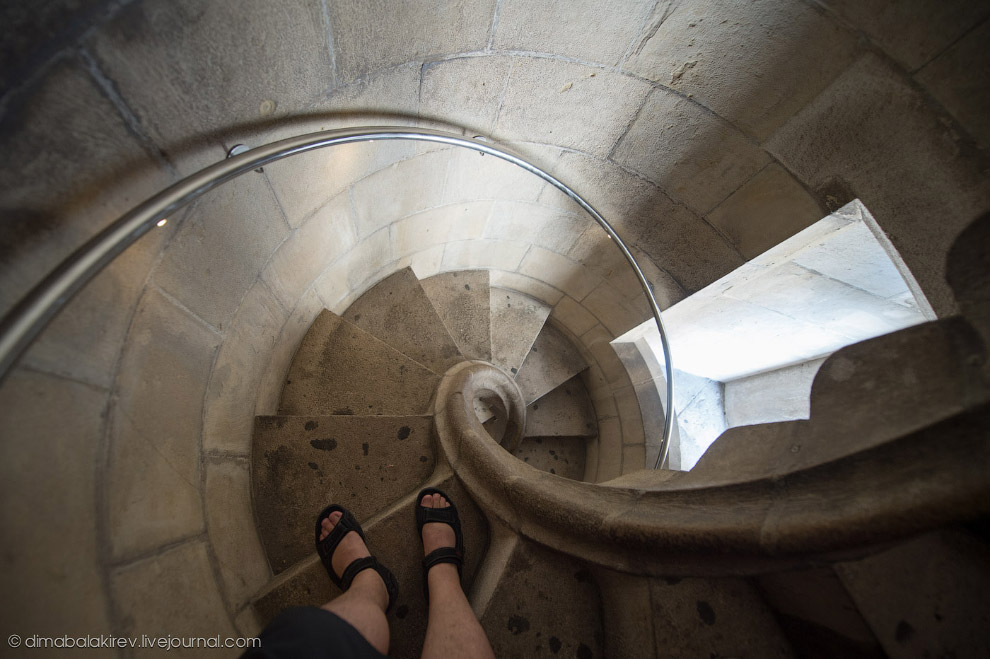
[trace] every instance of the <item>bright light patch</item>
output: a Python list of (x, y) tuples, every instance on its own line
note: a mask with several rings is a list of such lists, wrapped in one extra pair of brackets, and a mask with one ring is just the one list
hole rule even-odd
[(162, 227), (166, 225), (168, 220), (166, 219), (161, 219), (157, 224), (158, 227)]

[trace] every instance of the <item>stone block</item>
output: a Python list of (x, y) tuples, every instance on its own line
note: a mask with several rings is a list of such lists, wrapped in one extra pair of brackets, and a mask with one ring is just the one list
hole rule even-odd
[(549, 306), (542, 304), (537, 300), (526, 295), (499, 288), (493, 284), (490, 288), (490, 307), (492, 355), (492, 363), (515, 375), (521, 367), (541, 331), (550, 312)]
[[(985, 23), (966, 35), (928, 64), (915, 75), (915, 79), (920, 82), (984, 149), (990, 148), (990, 123), (985, 119), (990, 113), (990, 55), (985, 45), (990, 38), (990, 24)], [(967, 4), (966, 8), (973, 8), (973, 4)]]
[(101, 463), (105, 429), (106, 390), (38, 373), (16, 369), (9, 374), (0, 390), (0, 406), (4, 411), (0, 424), (3, 441), (0, 445), (0, 522), (4, 539), (4, 559), (0, 582), (6, 595), (0, 609), (0, 626), (6, 634), (68, 636), (111, 634), (108, 597), (103, 583), (103, 550), (98, 531), (100, 527), (96, 465)]
[(528, 542), (520, 542), (511, 556), (481, 621), (497, 657), (591, 657), (602, 656), (601, 600), (598, 589), (586, 564)]
[(579, 376), (575, 376), (528, 406), (524, 437), (563, 437), (574, 438), (595, 437), (597, 425), (591, 400)]
[(419, 489), (435, 467), (431, 416), (368, 416), (336, 415), (328, 416), (257, 417), (252, 458), (252, 489), (259, 534), (272, 569), (281, 573), (314, 552), (313, 527), (316, 514), (330, 503), (342, 504), (360, 520), (365, 521), (385, 511), (401, 497)]
[(150, 288), (140, 303), (123, 350), (116, 386), (117, 400), (112, 410), (107, 491), (109, 514), (109, 528), (113, 557), (117, 559), (143, 552), (200, 532), (203, 526), (200, 486), (200, 448), (204, 397), (211, 367), (221, 338), (156, 290)]
[(496, 201), (489, 221), (485, 230), (485, 238), (496, 240), (517, 241), (541, 247), (554, 252), (565, 254), (585, 229), (588, 221), (583, 217), (551, 207), (547, 207), (531, 203)]
[(597, 318), (587, 309), (569, 296), (565, 295), (554, 305), (551, 315), (555, 322), (569, 330), (573, 335), (580, 336), (598, 324)]
[(961, 530), (948, 530), (925, 535), (865, 559), (837, 564), (834, 569), (889, 657), (925, 656), (981, 656), (990, 652), (990, 641), (986, 636), (987, 590), (990, 586), (990, 573), (987, 569), (989, 557), (985, 543)]
[(601, 591), (603, 623), (605, 638), (605, 656), (617, 656), (632, 659), (657, 659), (658, 655), (655, 645), (652, 623), (652, 605), (648, 578), (616, 572), (599, 568), (592, 571)]
[[(321, 100), (312, 106), (311, 110), (322, 115), (328, 115), (335, 123), (339, 122), (341, 127), (350, 127), (356, 125), (384, 125), (389, 126), (415, 124), (418, 112), (422, 64), (415, 61), (385, 69), (378, 70), (333, 89), (325, 100)], [(393, 142), (391, 146), (413, 147), (413, 142)], [(377, 142), (383, 146), (387, 142)]]
[(482, 239), (449, 242), (445, 247), (442, 265), (443, 270), (472, 269), (491, 269), (509, 271), (514, 271), (518, 268), (528, 250), (528, 246), (520, 243)]
[(576, 349), (562, 332), (550, 324), (545, 324), (535, 340), (515, 378), (523, 397), (527, 404), (540, 398), (582, 371), (588, 366), (580, 352)]
[(565, 61), (531, 57), (520, 57), (514, 61), (495, 128), (495, 137), (500, 140), (548, 143), (601, 156), (608, 155), (650, 91), (648, 83), (607, 70)]
[(259, 0), (217, 2), (204, 5), (192, 0), (167, 3), (137, 3), (124, 8), (90, 37), (89, 44), (108, 78), (137, 117), (142, 128), (172, 160), (208, 148), (214, 162), (226, 155), (217, 148), (222, 132), (237, 124), (268, 122), (301, 112), (334, 82), (327, 28), (318, 3), (305, 3), (281, 8)]
[(953, 313), (955, 304), (945, 282), (944, 257), (956, 236), (971, 220), (985, 210), (990, 188), (978, 165), (961, 152), (950, 131), (929, 108), (926, 99), (895, 70), (874, 55), (865, 56), (771, 137), (766, 146), (797, 178), (817, 191), (828, 187), (836, 178), (844, 181), (867, 207), (906, 263), (938, 315)]
[(454, 3), (432, 1), (413, 5), (396, 5), (381, 0), (369, 3), (362, 0), (348, 0), (329, 5), (330, 27), (334, 36), (335, 63), (342, 80), (348, 81), (379, 69), (411, 61), (422, 61), (436, 55), (483, 50), (488, 42), (491, 21), (495, 7), (495, 0), (459, 0)]
[(585, 443), (583, 439), (574, 437), (525, 437), (516, 449), (511, 452), (516, 458), (535, 468), (548, 473), (572, 480), (582, 480), (585, 473)]
[(326, 268), (353, 247), (356, 242), (355, 229), (352, 221), (348, 196), (342, 193), (322, 207), (307, 221), (286, 237), (276, 250), (262, 273), (262, 277), (286, 309), (293, 308), (301, 295)]
[(621, 425), (618, 416), (605, 419), (599, 418), (598, 423), (599, 427), (598, 448), (598, 465), (596, 475), (596, 482), (601, 483), (616, 478), (622, 474), (623, 440)]
[[(0, 167), (0, 204), (4, 209), (2, 237), (0, 241), (0, 311), (6, 312), (15, 302), (82, 243), (132, 207), (171, 182), (171, 176), (161, 168), (161, 163), (149, 156), (81, 63), (71, 58), (55, 64), (38, 83), (21, 89), (7, 104), (0, 130), (0, 147), (6, 155)], [(126, 322), (115, 308), (110, 318), (102, 319), (92, 331), (119, 330)], [(106, 368), (99, 360), (93, 360), (88, 377)], [(86, 294), (104, 300), (106, 292), (93, 290)], [(105, 280), (91, 288), (110, 286)]]
[(392, 253), (397, 257), (405, 256), (453, 241), (468, 240), (482, 237), (494, 203), (490, 201), (465, 202), (441, 206), (420, 212), (395, 221), (388, 227), (392, 246)]
[(436, 206), (441, 202), (449, 155), (445, 150), (402, 161), (376, 172), (354, 184), (351, 189), (351, 196), (359, 238), (364, 238), (376, 231), (408, 216)]
[(624, 295), (608, 283), (603, 281), (581, 301), (582, 306), (593, 314), (608, 330), (614, 336), (618, 336), (635, 327), (647, 319), (643, 314), (624, 303)]
[[(111, 573), (110, 584), (117, 610), (122, 614), (120, 631), (124, 636), (137, 637), (144, 635), (154, 638), (170, 635), (174, 638), (191, 637), (216, 638), (237, 637), (224, 605), (211, 563), (208, 547), (205, 542), (198, 540), (182, 544), (156, 556), (119, 568)], [(168, 652), (177, 656), (203, 656), (203, 649), (172, 649)], [(142, 648), (134, 653), (135, 657), (161, 656), (162, 648)]]
[(293, 357), (307, 331), (324, 307), (323, 302), (312, 287), (300, 300), (282, 327), (274, 346), (268, 366), (265, 368), (258, 391), (255, 413), (261, 415), (271, 415), (277, 412), (279, 399), (284, 381)]
[(287, 314), (264, 282), (258, 281), (248, 292), (241, 304), (221, 345), (210, 378), (205, 400), (204, 423), (202, 443), (204, 451), (215, 451), (245, 455), (249, 455), (258, 388), (270, 363), (272, 353), (287, 318)]
[(650, 579), (651, 596), (656, 647), (669, 656), (734, 656), (793, 657), (793, 652), (789, 643), (754, 587), (745, 580), (736, 578), (706, 579), (688, 578)]
[(630, 385), (630, 377), (626, 367), (611, 344), (614, 337), (607, 329), (599, 324), (597, 324), (581, 336), (580, 342), (583, 347), (590, 352), (605, 378), (606, 382), (614, 388)]
[(635, 390), (630, 384), (625, 387), (616, 390), (614, 396), (622, 429), (622, 444), (641, 444), (645, 442), (642, 418), (637, 395)]
[[(643, 265), (662, 268), (677, 284), (669, 288), (667, 278), (650, 280), (659, 286), (662, 282), (669, 297), (676, 297), (684, 292), (678, 289), (698, 290), (742, 264), (743, 260), (724, 238), (691, 209), (696, 199), (692, 198), (674, 200), (654, 184), (608, 161), (569, 151), (562, 155), (551, 171), (566, 181), (581, 181), (580, 192), (609, 222)], [(599, 261), (592, 254), (592, 250), (607, 250), (617, 253), (616, 247), (603, 245), (604, 231), (591, 226), (572, 251), (593, 266)], [(602, 267), (616, 268), (614, 256), (608, 256), (599, 263)], [(541, 203), (552, 203), (551, 198), (558, 194), (548, 189), (541, 198)], [(654, 125), (649, 131), (657, 132)], [(622, 272), (629, 269), (622, 265)], [(648, 257), (644, 263), (643, 254)]]
[(622, 450), (622, 473), (624, 474), (651, 468), (654, 466), (646, 464), (646, 446), (643, 444), (625, 444)]
[(563, 296), (561, 292), (538, 279), (512, 272), (493, 270), (490, 274), (492, 287), (497, 287), (525, 294), (540, 301), (549, 306), (557, 304)]
[(763, 139), (812, 99), (853, 61), (857, 48), (856, 35), (815, 7), (807, 4), (765, 1), (728, 6), (715, 0), (701, 0), (677, 6), (658, 5), (634, 51), (623, 66), (624, 70), (655, 81), (689, 97), (757, 139)]
[(770, 162), (767, 154), (736, 129), (694, 102), (665, 89), (658, 89), (651, 93), (645, 104), (613, 152), (612, 157), (616, 162), (639, 173), (658, 186), (673, 198), (699, 213), (706, 214)]
[[(465, 57), (427, 63), (423, 68), (419, 110), (421, 117), (442, 120), (463, 128), (467, 134), (491, 134), (498, 108), (512, 64), (512, 58), (491, 55), (483, 57)], [(463, 151), (465, 157), (454, 162), (474, 162), (482, 157), (478, 154)], [(471, 176), (469, 185), (477, 185), (478, 180)]]
[(353, 303), (343, 315), (344, 319), (367, 332), (394, 349), (439, 375), (462, 359), (455, 343), (413, 272), (409, 269), (402, 269), (383, 279)]
[(359, 287), (392, 260), (388, 228), (381, 230), (361, 240), (324, 272), (314, 285), (326, 307), (333, 309), (343, 299), (352, 293), (360, 294)]
[(256, 174), (249, 173), (210, 192), (199, 201), (183, 222), (152, 275), (154, 281), (163, 289), (212, 326), (221, 330), (234, 314), (240, 301), (289, 230), (280, 208), (265, 180)]
[(810, 393), (813, 379), (825, 359), (818, 359), (781, 369), (724, 383), (726, 421), (730, 427), (795, 419), (807, 419), (810, 415)]
[(822, 218), (824, 214), (817, 203), (791, 175), (776, 163), (772, 163), (743, 185), (707, 215), (707, 219), (718, 229), (728, 236), (734, 246), (745, 259), (751, 259), (771, 248)]
[(438, 245), (402, 258), (398, 259), (391, 267), (398, 269), (409, 267), (416, 273), (417, 277), (421, 279), (433, 276), (441, 272), (442, 262), (445, 245)]
[(484, 154), (461, 148), (452, 153), (445, 184), (444, 201), (448, 203), (458, 203), (480, 200), (490, 200), (506, 202), (524, 202), (535, 203), (541, 194), (545, 184), (541, 178), (509, 162)]
[(204, 498), (208, 534), (227, 601), (234, 610), (246, 605), (271, 577), (271, 572), (259, 538), (252, 505), (250, 464), (247, 459), (222, 459), (210, 458), (205, 463), (206, 474)]
[(600, 282), (601, 278), (577, 262), (563, 255), (538, 247), (533, 246), (527, 253), (519, 267), (520, 273), (543, 281), (579, 301), (583, 300)]
[(969, 30), (990, 14), (990, 8), (981, 3), (974, 3), (963, 0), (940, 1), (936, 0), (915, 0), (893, 3), (882, 0), (827, 0), (822, 4), (867, 34), (871, 40), (910, 71), (919, 68), (955, 42)]
[(632, 2), (581, 0), (577, 2), (554, 1), (544, 4), (536, 13), (532, 5), (521, 0), (509, 0), (499, 5), (498, 20), (492, 43), (493, 49), (500, 50), (550, 53), (568, 58), (614, 66), (620, 64), (641, 28), (642, 22), (652, 6), (650, 2), (638, 0)]
[(174, 232), (175, 223), (155, 229), (119, 256), (83, 288), (71, 302), (63, 308), (25, 353), (23, 363), (33, 369), (55, 373), (103, 387), (110, 387), (114, 376), (113, 372), (126, 333), (149, 272), (162, 248)]
[(456, 343), (462, 355), (472, 359), (491, 360), (490, 303), (489, 275), (487, 271), (468, 271), (466, 272), (451, 272), (426, 279), (420, 279), (420, 283), (451, 336)]

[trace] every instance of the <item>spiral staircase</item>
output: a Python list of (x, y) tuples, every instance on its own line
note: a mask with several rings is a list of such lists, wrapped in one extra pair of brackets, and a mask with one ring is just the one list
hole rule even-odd
[[(494, 452), (511, 452), (517, 461), (553, 476), (553, 487), (560, 491), (585, 478), (585, 458), (597, 435), (596, 416), (581, 373), (588, 367), (581, 352), (549, 320), (549, 307), (520, 293), (491, 286), (487, 270), (448, 272), (419, 281), (409, 267), (382, 279), (339, 316), (325, 309), (309, 328), (285, 377), (278, 415), (256, 417), (252, 459), (252, 490), (256, 522), (274, 576), (252, 604), (261, 624), (286, 606), (323, 603), (337, 595), (312, 547), (312, 516), (330, 501), (348, 506), (363, 523), (371, 550), (396, 572), (401, 593), (390, 615), (391, 657), (418, 657), (427, 621), (413, 510), (416, 493), (427, 484), (444, 488), (460, 506), (468, 550), (462, 584), (499, 657), (825, 656), (883, 657), (892, 654), (875, 621), (886, 609), (865, 597), (870, 561), (828, 565), (858, 555), (844, 550), (818, 561), (786, 563), (804, 550), (777, 539), (780, 564), (775, 571), (765, 562), (724, 564), (717, 546), (680, 564), (670, 559), (670, 574), (699, 576), (657, 576), (657, 569), (624, 557), (596, 561), (596, 549), (559, 551), (556, 536), (540, 542), (538, 525), (508, 524), (518, 503), (501, 500), (458, 469), (467, 459), (445, 439), (450, 427), (450, 383), (478, 370), (482, 381), (466, 405)], [(907, 374), (928, 372), (934, 383), (925, 393), (933, 403), (901, 416), (892, 429), (849, 447), (817, 437), (806, 444), (823, 464), (830, 487), (864, 490), (848, 469), (868, 471), (871, 458), (890, 465), (888, 449), (890, 433), (916, 443), (915, 456), (922, 455), (926, 426), (967, 423), (965, 410), (949, 407), (960, 395), (938, 378), (939, 363), (960, 382), (977, 377), (978, 341), (966, 324), (950, 320), (931, 323), (844, 349), (823, 368), (813, 393), (813, 421), (753, 426), (727, 433), (691, 473), (668, 473), (659, 480), (683, 491), (719, 484), (719, 465), (729, 465), (756, 483), (762, 476), (755, 464), (782, 464), (806, 428), (822, 436), (844, 437), (843, 424), (865, 427), (861, 417), (829, 419), (836, 404), (853, 411), (866, 390), (879, 391), (887, 409), (900, 409), (895, 382)], [(922, 541), (922, 552), (958, 564), (960, 541), (968, 561), (986, 552), (969, 531)], [(746, 493), (738, 488), (715, 488), (733, 498), (735, 520), (719, 521), (720, 503), (715, 500), (707, 523), (721, 525), (730, 546), (746, 523)], [(850, 547), (851, 538), (823, 539), (829, 527), (812, 514), (805, 522), (821, 530), (810, 539), (815, 548)], [(618, 491), (657, 475), (634, 467), (603, 489)], [(879, 559), (907, 572), (920, 560), (915, 549)], [(890, 633), (907, 650), (918, 621), (898, 620)], [(901, 357), (919, 346), (939, 346), (938, 355), (903, 365)], [(660, 562), (668, 560), (670, 541), (646, 541)], [(801, 501), (800, 486), (777, 474), (778, 486)], [(939, 461), (959, 458), (944, 446), (942, 459), (932, 453), (925, 462), (937, 471)], [(957, 451), (977, 450), (984, 442), (973, 432)], [(686, 535), (673, 511), (668, 534)], [(852, 362), (860, 366), (854, 377), (835, 376)], [(984, 579), (977, 560), (970, 564), (970, 578)], [(965, 476), (956, 471), (954, 487), (966, 490)], [(801, 478), (814, 480), (816, 469), (797, 470)], [(971, 492), (984, 487), (977, 467)], [(952, 604), (936, 600), (936, 618)], [(692, 568), (690, 561), (708, 561), (714, 568)], [(889, 539), (892, 525), (872, 535)], [(835, 502), (823, 500), (823, 520)], [(864, 441), (880, 447), (858, 453)]]

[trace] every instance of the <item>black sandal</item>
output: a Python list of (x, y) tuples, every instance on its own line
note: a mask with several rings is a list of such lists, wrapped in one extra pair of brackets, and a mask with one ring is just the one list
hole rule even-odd
[[(431, 552), (422, 559), (423, 568), (424, 590), (427, 603), (429, 602), (428, 581), (428, 572), (434, 566), (441, 563), (451, 563), (456, 565), (459, 577), (462, 572), (464, 552), (463, 536), (458, 513), (453, 501), (446, 493), (437, 488), (425, 488), (417, 495), (415, 514), (418, 531), (421, 538), (423, 526), (427, 523), (445, 523), (452, 527), (455, 533), (456, 541), (456, 547), (441, 547)], [(449, 504), (448, 508), (425, 508), (420, 503), (423, 497), (430, 494), (438, 494), (444, 497)]]
[[(386, 587), (388, 596), (387, 614), (398, 596), (398, 583), (394, 575), (373, 556), (362, 557), (354, 560), (345, 568), (343, 573), (339, 578), (335, 573), (332, 566), (332, 556), (338, 545), (348, 532), (355, 531), (365, 541), (363, 530), (352, 513), (339, 505), (333, 504), (324, 509), (319, 515), (316, 522), (316, 548), (321, 560), (334, 584), (343, 591), (347, 590), (358, 573), (366, 569), (374, 569), (381, 577)], [(327, 536), (321, 542), (322, 521), (337, 511), (343, 512), (341, 518)]]

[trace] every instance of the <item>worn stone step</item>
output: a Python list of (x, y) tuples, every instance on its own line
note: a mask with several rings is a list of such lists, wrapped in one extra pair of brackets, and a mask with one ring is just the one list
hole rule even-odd
[(597, 568), (593, 572), (600, 589), (605, 626), (605, 655), (645, 659), (657, 657), (794, 657), (793, 648), (757, 589), (748, 580), (739, 578), (662, 578), (640, 577)]
[(370, 518), (413, 490), (418, 490), (435, 468), (431, 416), (264, 416), (256, 418), (252, 455), (252, 486), (255, 513), (262, 542), (273, 571), (277, 574), (313, 552), (314, 515), (331, 503), (340, 503), (361, 519)]
[(504, 565), (496, 585), (479, 617), (497, 657), (555, 658), (568, 657), (602, 657), (604, 640), (601, 616), (601, 602), (598, 588), (588, 567), (584, 563), (519, 538)]
[[(421, 562), (422, 546), (416, 530), (414, 515), (414, 504), (418, 488), (375, 517), (358, 517), (365, 532), (370, 551), (396, 575), (400, 589), (399, 597), (388, 617), (391, 634), (390, 657), (419, 657), (425, 636), (427, 607), (424, 596)], [(311, 537), (309, 554), (271, 582), (252, 604), (260, 624), (266, 624), (283, 608), (302, 605), (320, 606), (340, 594), (329, 578), (313, 547)], [(484, 515), (453, 475), (448, 471), (431, 479), (427, 484), (439, 487), (449, 494), (458, 507), (465, 539), (465, 562), (462, 577), (465, 592), (469, 592), (475, 577), (486, 554), (489, 541), (489, 527)], [(313, 509), (308, 527), (312, 534), (318, 509)]]
[(530, 465), (543, 471), (574, 480), (583, 480), (585, 474), (586, 450), (587, 438), (583, 437), (551, 436), (543, 437), (524, 437), (513, 453), (516, 457)]
[(405, 268), (394, 273), (374, 286), (351, 305), (343, 315), (345, 319), (380, 339), (387, 344), (440, 376), (462, 358), (457, 346), (411, 268)]
[(551, 311), (549, 306), (529, 296), (510, 290), (492, 287), (490, 291), (490, 305), (492, 362), (507, 372), (517, 375)]
[(588, 367), (584, 359), (563, 333), (547, 322), (536, 338), (515, 378), (523, 397), (527, 404), (537, 400), (557, 387), (583, 371)]
[(283, 415), (370, 414), (421, 414), (428, 410), (432, 394), (439, 381), (438, 375), (370, 334), (326, 309), (317, 318), (303, 340), (292, 362), (283, 390), (279, 410)]
[(461, 353), (467, 358), (491, 361), (490, 279), (488, 271), (478, 270), (443, 273), (420, 281), (420, 283)]
[(562, 436), (588, 438), (597, 436), (597, 421), (593, 404), (585, 386), (580, 376), (575, 376), (528, 405), (524, 436), (550, 437)]

